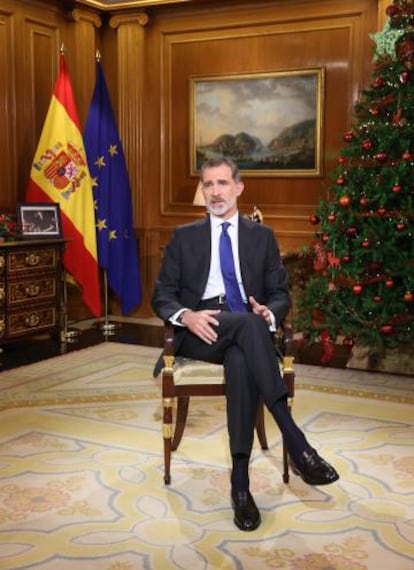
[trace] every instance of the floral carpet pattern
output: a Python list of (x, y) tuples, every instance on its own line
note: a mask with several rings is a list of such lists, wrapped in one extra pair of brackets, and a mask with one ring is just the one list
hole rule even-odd
[(0, 374), (0, 570), (82, 570), (257, 569), (306, 570), (412, 570), (414, 566), (414, 420), (411, 378), (298, 365), (294, 415), (312, 443), (337, 468), (342, 478), (328, 487), (309, 487), (292, 474), (289, 484), (282, 483), (281, 438), (269, 415), (265, 418), (270, 449), (264, 453), (256, 444), (251, 463), (251, 489), (262, 514), (262, 525), (255, 532), (243, 533), (233, 525), (229, 496), (229, 465), (224, 400), (217, 398), (192, 400), (189, 421), (181, 446), (173, 456), (171, 486), (164, 486), (159, 385), (150, 374), (159, 349), (113, 343), (107, 343)]

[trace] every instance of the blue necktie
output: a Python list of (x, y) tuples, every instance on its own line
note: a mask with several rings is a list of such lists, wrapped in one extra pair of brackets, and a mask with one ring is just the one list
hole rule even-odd
[(232, 312), (246, 312), (246, 307), (242, 299), (239, 286), (237, 280), (235, 269), (231, 240), (227, 230), (230, 225), (229, 221), (222, 224), (222, 231), (219, 244), (220, 265), (225, 287), (226, 297), (226, 301), (229, 307)]

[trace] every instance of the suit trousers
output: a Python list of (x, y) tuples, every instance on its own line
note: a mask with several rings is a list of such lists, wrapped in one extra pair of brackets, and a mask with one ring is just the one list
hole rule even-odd
[(197, 309), (218, 308), (223, 311), (214, 317), (220, 322), (217, 328), (218, 340), (210, 346), (189, 331), (185, 333), (178, 351), (179, 355), (186, 357), (224, 365), (226, 386), (227, 420), (231, 455), (237, 454), (250, 455), (252, 447), (259, 395), (262, 397), (267, 408), (271, 409), (276, 402), (288, 394), (281, 377), (277, 356), (268, 327), (263, 318), (251, 312), (235, 313), (229, 311), (222, 305), (210, 307), (204, 300)]

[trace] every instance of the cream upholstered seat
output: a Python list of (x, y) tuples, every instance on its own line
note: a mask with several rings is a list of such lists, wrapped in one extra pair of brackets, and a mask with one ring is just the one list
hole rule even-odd
[[(170, 324), (165, 324), (164, 367), (161, 374), (162, 384), (163, 414), (164, 468), (164, 484), (171, 484), (171, 453), (178, 448), (184, 432), (189, 408), (190, 397), (201, 396), (225, 396), (225, 388), (224, 369), (221, 365), (179, 357), (174, 358), (173, 351), (174, 327)], [(290, 354), (292, 347), (293, 333), (290, 325), (285, 322), (279, 329), (276, 338), (275, 350), (278, 351), (282, 377), (287, 387), (289, 394), (289, 406), (291, 409), (294, 393), (294, 386), (295, 374), (293, 368), (293, 358)], [(263, 403), (260, 399), (258, 409), (256, 423), (256, 431), (262, 449), (268, 449), (265, 428)], [(283, 441), (283, 479), (286, 484), (289, 480), (289, 470), (287, 449)], [(173, 420), (173, 409), (176, 401), (177, 406), (175, 422)]]

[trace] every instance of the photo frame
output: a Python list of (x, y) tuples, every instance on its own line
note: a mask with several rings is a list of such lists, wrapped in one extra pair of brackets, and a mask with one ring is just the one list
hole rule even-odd
[(324, 68), (216, 76), (190, 77), (190, 126), (190, 161), (191, 175), (198, 175), (202, 163), (209, 158), (227, 156), (237, 163), (244, 176), (267, 177), (322, 177), (322, 149), (324, 82)]
[(60, 209), (59, 203), (39, 203), (21, 203), (17, 204), (17, 221), (22, 229), (22, 237), (32, 239), (47, 238), (51, 239), (58, 238), (62, 238), (62, 227)]

